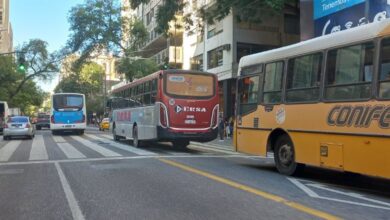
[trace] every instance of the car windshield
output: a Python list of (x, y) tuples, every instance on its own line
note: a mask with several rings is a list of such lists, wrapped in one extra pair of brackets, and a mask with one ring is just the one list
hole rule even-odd
[(11, 117), (8, 122), (11, 123), (26, 123), (28, 122), (28, 118), (26, 117)]
[(50, 117), (50, 115), (40, 115), (39, 114), (38, 119), (49, 119)]

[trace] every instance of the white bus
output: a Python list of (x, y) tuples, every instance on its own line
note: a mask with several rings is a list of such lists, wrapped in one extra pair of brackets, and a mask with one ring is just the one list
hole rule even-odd
[(50, 114), (50, 128), (53, 134), (56, 134), (63, 131), (72, 131), (82, 135), (86, 127), (86, 110), (85, 95), (77, 93), (57, 93), (52, 95), (51, 100), (52, 106)]

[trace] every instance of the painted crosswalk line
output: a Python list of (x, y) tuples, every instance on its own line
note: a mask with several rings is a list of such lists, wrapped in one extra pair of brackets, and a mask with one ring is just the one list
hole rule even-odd
[(43, 137), (42, 135), (36, 135), (32, 143), (32, 147), (30, 153), (29, 160), (48, 160), (48, 156), (46, 148)]
[(12, 155), (21, 143), (23, 141), (19, 140), (13, 140), (9, 142), (4, 146), (4, 147), (0, 149), (0, 161), (5, 162), (3, 161), (8, 161)]
[(122, 156), (122, 155), (110, 150), (98, 145), (98, 144), (92, 142), (79, 136), (71, 136), (73, 139), (81, 143), (87, 147), (93, 150), (106, 157), (117, 157)]
[(57, 143), (58, 146), (66, 156), (67, 158), (72, 159), (85, 158), (87, 157), (74, 147), (68, 143)]
[(57, 143), (61, 143), (62, 142), (63, 143), (68, 142), (61, 136), (52, 136), (55, 142)]
[(103, 138), (97, 137), (99, 136), (88, 134), (86, 134), (84, 135), (92, 139), (101, 141), (107, 143), (116, 148), (132, 153), (139, 155), (157, 155), (157, 154), (152, 152), (140, 149), (127, 145), (123, 144), (110, 140)]

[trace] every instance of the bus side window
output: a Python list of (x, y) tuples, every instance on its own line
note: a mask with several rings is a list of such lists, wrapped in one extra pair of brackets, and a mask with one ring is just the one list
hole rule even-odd
[(283, 68), (283, 66), (284, 66), (282, 61), (279, 62), (277, 62), (266, 64), (265, 71), (265, 77), (263, 91), (263, 100), (264, 104), (274, 104), (281, 103), (282, 99), (281, 97), (282, 91)]
[(259, 76), (249, 76), (251, 77), (247, 77), (240, 79), (239, 85), (239, 89), (240, 101), (239, 99), (240, 107), (240, 114), (244, 114), (256, 109), (256, 108), (258, 104), (259, 84), (260, 84), (259, 80)]
[(302, 102), (315, 101), (319, 99), (320, 83), (321, 79), (322, 59), (322, 53), (316, 53), (296, 58), (290, 59), (288, 63), (287, 81), (286, 102)]
[(368, 99), (371, 95), (371, 86), (373, 71), (374, 45), (371, 42), (369, 43), (361, 44), (332, 50), (328, 52), (326, 75), (325, 100), (351, 100)]
[(381, 45), (380, 65), (379, 86), (379, 97), (383, 99), (390, 99), (390, 38), (387, 38), (382, 40)]

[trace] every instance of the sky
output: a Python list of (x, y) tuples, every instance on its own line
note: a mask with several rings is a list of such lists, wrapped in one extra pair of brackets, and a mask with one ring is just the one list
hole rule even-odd
[[(38, 38), (48, 42), (48, 50), (51, 52), (59, 49), (66, 44), (67, 39), (70, 33), (68, 19), (69, 10), (74, 6), (83, 3), (83, 0), (9, 0), (10, 4), (10, 19), (13, 30), (14, 47), (16, 47), (24, 42), (28, 42), (29, 40)], [(58, 73), (51, 83), (44, 83), (40, 82), (38, 83), (44, 91), (52, 91), (58, 82)]]

